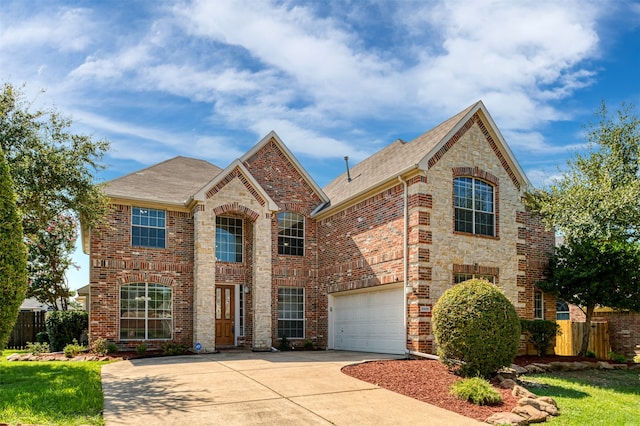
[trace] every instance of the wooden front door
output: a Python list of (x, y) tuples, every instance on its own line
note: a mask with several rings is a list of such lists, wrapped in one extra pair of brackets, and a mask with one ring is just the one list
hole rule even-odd
[(220, 285), (216, 287), (216, 318), (215, 322), (216, 338), (216, 345), (234, 345), (234, 327), (235, 317), (234, 313), (235, 301), (235, 286), (231, 285)]

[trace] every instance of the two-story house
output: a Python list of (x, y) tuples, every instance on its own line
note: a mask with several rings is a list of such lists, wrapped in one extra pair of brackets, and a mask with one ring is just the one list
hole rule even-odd
[(106, 191), (114, 208), (106, 226), (83, 233), (84, 250), (90, 255), (90, 338), (102, 337), (128, 348), (144, 342), (152, 347), (166, 341), (177, 341), (209, 351), (232, 346), (269, 351), (283, 335), (296, 344), (311, 340), (316, 347), (394, 353), (433, 353), (435, 349), (431, 329), (431, 308), (446, 289), (471, 277), (484, 277), (500, 286), (523, 318), (555, 317), (555, 300), (535, 290), (535, 282), (540, 279), (555, 236), (524, 208), (521, 197), (531, 185), (484, 105), (480, 101), (412, 141), (397, 140), (321, 188), (273, 131), (224, 169), (198, 159), (177, 157), (108, 182)]

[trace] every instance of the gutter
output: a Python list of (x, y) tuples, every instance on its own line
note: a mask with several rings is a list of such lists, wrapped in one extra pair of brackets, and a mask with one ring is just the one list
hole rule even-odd
[(439, 356), (430, 354), (428, 354), (416, 351), (405, 350), (405, 353), (408, 355), (417, 356), (425, 358), (434, 360), (438, 360), (440, 359)]
[(398, 175), (398, 180), (402, 183), (404, 188), (403, 203), (403, 258), (403, 304), (402, 302), (403, 310), (405, 336), (405, 342), (408, 337), (408, 316), (407, 312), (408, 308), (408, 301), (407, 296), (409, 287), (408, 286), (408, 272), (409, 268), (408, 259), (408, 185), (407, 181), (403, 179), (401, 175)]

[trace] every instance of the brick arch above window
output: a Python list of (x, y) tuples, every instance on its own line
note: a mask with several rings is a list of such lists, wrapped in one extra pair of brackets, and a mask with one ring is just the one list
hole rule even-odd
[(471, 177), (483, 180), (495, 186), (499, 186), (499, 178), (496, 176), (488, 172), (483, 170), (476, 166), (477, 167), (457, 167), (452, 169), (453, 177)]
[(234, 203), (230, 203), (215, 207), (213, 210), (216, 216), (221, 216), (227, 214), (238, 214), (242, 216), (245, 216), (254, 222), (257, 221), (260, 216), (260, 214), (249, 208), (244, 206), (237, 202), (232, 202)]
[(135, 273), (131, 273), (125, 274), (119, 277), (117, 281), (119, 285), (123, 285), (133, 283), (154, 283), (163, 285), (173, 287), (176, 281), (171, 277), (158, 274), (151, 273), (145, 272), (137, 272)]

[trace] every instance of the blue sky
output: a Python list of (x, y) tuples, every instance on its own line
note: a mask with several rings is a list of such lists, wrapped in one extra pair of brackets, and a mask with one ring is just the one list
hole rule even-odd
[[(23, 90), (36, 106), (55, 107), (73, 118), (75, 131), (111, 141), (111, 149), (105, 160), (108, 168), (98, 176), (105, 181), (178, 155), (203, 158), (223, 168), (240, 156), (271, 130), (275, 130), (321, 187), (344, 171), (343, 156), (348, 155), (352, 165), (398, 138), (410, 140), (475, 102), (482, 99), (532, 182), (541, 187), (557, 174), (574, 151), (584, 148), (583, 128), (604, 99), (613, 112), (625, 101), (640, 106), (640, 1), (540, 0), (535, 2), (443, 0), (413, 1), (330, 0), (326, 1), (142, 1), (2, 0), (0, 11), (0, 73), (2, 81), (25, 86)], [(69, 274), (71, 289), (88, 284), (88, 258), (78, 253), (75, 258), (82, 268)]]

